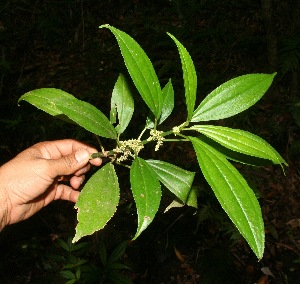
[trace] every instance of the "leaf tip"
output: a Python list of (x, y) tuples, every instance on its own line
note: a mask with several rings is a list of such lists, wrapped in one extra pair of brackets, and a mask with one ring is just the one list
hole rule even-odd
[(111, 26), (108, 24), (104, 24), (99, 26), (100, 30), (102, 28), (109, 28)]
[(76, 243), (78, 241), (83, 237), (79, 235), (77, 231), (72, 241), (72, 243)]

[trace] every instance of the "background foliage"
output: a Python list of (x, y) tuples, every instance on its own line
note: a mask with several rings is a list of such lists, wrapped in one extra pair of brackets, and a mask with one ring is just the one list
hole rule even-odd
[[(200, 278), (203, 283), (250, 283), (262, 281), (268, 278), (269, 283), (297, 283), (299, 272), (299, 180), (299, 98), (299, 1), (291, 0), (256, 1), (252, 0), (232, 1), (179, 0), (175, 1), (95, 1), (63, 1), (3, 0), (0, 4), (0, 157), (2, 163), (13, 157), (16, 153), (38, 141), (71, 137), (83, 140), (97, 145), (96, 139), (74, 126), (57, 121), (28, 106), (17, 108), (17, 100), (22, 94), (30, 90), (43, 87), (54, 87), (63, 89), (105, 110), (109, 110), (109, 98), (115, 81), (124, 67), (114, 39), (109, 32), (98, 32), (99, 24), (109, 23), (132, 35), (142, 46), (154, 61), (155, 68), (164, 84), (170, 76), (177, 91), (183, 90), (179, 60), (173, 44), (165, 35), (166, 30), (175, 35), (189, 50), (199, 73), (198, 93), (205, 94), (224, 81), (242, 74), (258, 72), (279, 72), (280, 76), (273, 88), (259, 104), (246, 113), (226, 122), (226, 126), (246, 129), (266, 139), (281, 153), (290, 165), (284, 177), (279, 170), (271, 167), (240, 169), (254, 188), (261, 204), (267, 229), (266, 236), (266, 254), (259, 264), (246, 248), (244, 243), (214, 200), (203, 180), (198, 180), (196, 185), (200, 193), (199, 201), (203, 208), (194, 216), (190, 211), (183, 208), (173, 209), (160, 217), (147, 234), (126, 249), (125, 261), (133, 268), (130, 277), (138, 283), (184, 283), (188, 281), (195, 283)], [(29, 221), (8, 228), (0, 235), (1, 253), (0, 279), (5, 283), (33, 283), (35, 278), (49, 275), (49, 267), (39, 261), (46, 252), (55, 248), (51, 237), (58, 235), (66, 241), (74, 226), (75, 218), (72, 205), (57, 201)], [(87, 255), (93, 262), (97, 257), (99, 239), (103, 235), (108, 250), (123, 241), (136, 227), (132, 209), (132, 197), (126, 191), (121, 197), (122, 201), (115, 219), (116, 225), (89, 240), (91, 253)], [(175, 146), (165, 154), (164, 161), (171, 155), (178, 165), (190, 170), (196, 170), (196, 158), (191, 151)], [(184, 110), (183, 101), (175, 101), (177, 108)], [(269, 268), (275, 278), (262, 271), (265, 267)], [(261, 5), (271, 3), (271, 10)], [(12, 265), (5, 267), (8, 257)], [(13, 273), (9, 272), (12, 266), (16, 267)], [(23, 245), (32, 249), (22, 250)], [(132, 133), (141, 131), (132, 128)], [(138, 119), (142, 111), (133, 118)], [(192, 215), (194, 222), (188, 222)], [(265, 11), (272, 12), (271, 17)], [(123, 187), (130, 186), (124, 182)], [(164, 272), (158, 268), (165, 267)]]

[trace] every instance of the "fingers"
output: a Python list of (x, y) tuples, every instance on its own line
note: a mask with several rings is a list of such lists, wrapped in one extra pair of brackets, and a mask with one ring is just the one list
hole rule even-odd
[(64, 184), (59, 184), (56, 189), (56, 193), (54, 199), (55, 200), (62, 199), (60, 200), (65, 200), (76, 203), (78, 199), (78, 197), (80, 193), (69, 186)]
[(96, 159), (92, 159), (89, 161), (92, 165), (96, 166), (100, 166), (102, 163), (102, 159), (100, 158), (94, 158)]
[(90, 169), (91, 165), (89, 164), (87, 164), (87, 165), (75, 172), (74, 173), (75, 176), (80, 176), (86, 174)]
[(89, 153), (86, 149), (82, 149), (74, 153), (74, 152), (68, 155), (62, 157), (58, 159), (52, 159), (46, 160), (48, 164), (48, 168), (47, 171), (50, 177), (55, 178), (58, 176), (66, 175), (70, 175), (73, 174), (86, 166), (86, 165), (89, 161), (90, 154)]
[[(62, 140), (59, 140), (42, 142), (38, 143), (31, 147), (31, 148), (39, 151), (41, 155), (41, 158), (50, 159), (58, 159), (62, 157), (78, 151), (84, 149), (88, 151), (90, 155), (94, 153), (98, 152), (96, 148), (92, 147), (89, 145), (73, 139), (66, 139)], [(94, 162), (99, 163), (100, 158), (99, 160)]]
[(44, 158), (52, 159), (56, 159), (61, 158), (61, 157), (72, 153), (72, 152), (76, 152), (82, 149), (86, 149), (90, 154), (97, 152), (97, 149), (94, 148), (86, 144), (76, 140), (70, 139), (66, 139), (62, 140), (59, 140), (42, 142), (32, 146), (38, 148), (42, 153)]
[[(38, 150), (41, 154), (40, 158), (43, 158), (49, 161), (49, 169), (51, 173), (51, 177), (74, 174), (79, 175), (78, 171), (82, 168), (89, 163), (96, 166), (100, 166), (102, 162), (101, 158), (94, 159), (90, 160), (91, 154), (97, 152), (96, 149), (78, 141), (70, 139), (65, 139), (67, 140), (62, 140), (42, 142), (35, 145), (31, 148)], [(85, 169), (88, 170), (89, 168)]]
[(79, 176), (74, 176), (70, 179), (70, 183), (71, 187), (75, 189), (79, 189), (82, 185), (85, 179), (85, 176), (83, 175)]

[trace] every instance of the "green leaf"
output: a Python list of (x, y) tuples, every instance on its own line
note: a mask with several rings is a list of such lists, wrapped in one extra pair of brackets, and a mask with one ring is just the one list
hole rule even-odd
[(77, 202), (75, 206), (78, 210), (77, 218), (79, 222), (76, 228), (76, 233), (73, 242), (77, 241), (84, 236), (89, 235), (98, 230), (102, 229), (111, 218), (115, 212), (119, 201), (119, 186), (117, 176), (115, 172), (114, 167), (110, 162), (96, 172), (88, 181), (82, 190)]
[(79, 100), (73, 96), (61, 90), (52, 88), (44, 88), (35, 90), (29, 92), (20, 97), (19, 102), (23, 100), (28, 102), (51, 115), (56, 116), (65, 115), (74, 122), (81, 126), (87, 130), (97, 135), (102, 136), (108, 138), (116, 139), (116, 132), (114, 128), (106, 116), (99, 110), (95, 107), (86, 102)]
[(229, 160), (241, 163), (248, 165), (257, 166), (268, 166), (272, 164), (273, 163), (269, 160), (268, 160), (247, 155), (234, 151), (225, 147), (213, 140), (207, 137), (207, 136), (202, 135), (198, 137), (196, 137), (205, 143), (208, 144), (219, 152)]
[(187, 202), (191, 187), (194, 179), (195, 173), (185, 170), (174, 165), (163, 161), (157, 160), (145, 160), (152, 168), (158, 176), (159, 179), (164, 185), (167, 188), (177, 197), (185, 204)]
[(136, 239), (149, 225), (153, 221), (154, 217), (158, 210), (160, 204), (161, 196), (161, 190), (159, 181), (156, 174), (150, 165), (146, 161), (141, 158), (137, 157), (133, 162), (131, 167), (130, 174), (130, 180), (133, 194), (137, 209), (138, 219), (138, 226), (137, 231), (133, 239)]
[(105, 266), (107, 265), (107, 250), (104, 242), (103, 239), (100, 239), (99, 242), (99, 253), (102, 265)]
[(76, 278), (75, 274), (71, 271), (67, 270), (63, 270), (59, 272), (62, 277), (66, 279), (76, 279)]
[[(169, 116), (172, 112), (174, 107), (174, 91), (172, 83), (170, 79), (163, 89), (162, 91), (164, 100), (163, 102), (162, 113), (158, 123), (159, 124), (163, 123)], [(146, 126), (144, 126), (148, 129), (154, 128), (154, 123), (155, 119), (152, 113), (150, 113), (147, 118), (146, 121)]]
[(70, 248), (69, 247), (65, 241), (59, 238), (58, 240), (57, 238), (57, 241), (60, 246), (61, 247), (68, 252), (70, 252)]
[(244, 179), (234, 166), (232, 166), (222, 154), (207, 144), (194, 137), (189, 137), (192, 143), (196, 153), (199, 165), (204, 176), (207, 181), (212, 188), (216, 196), (222, 207), (232, 221), (241, 233), (248, 243), (253, 251), (260, 260), (263, 257), (265, 236), (264, 233), (264, 226), (260, 207), (255, 195)]
[(79, 280), (81, 276), (81, 270), (79, 266), (76, 271), (76, 279)]
[(188, 198), (186, 204), (189, 206), (196, 208), (198, 208), (197, 195), (197, 193), (196, 188), (192, 187), (191, 186), (191, 190), (190, 190)]
[(174, 91), (172, 83), (171, 80), (171, 78), (162, 90), (163, 98), (163, 103), (161, 116), (159, 120), (159, 124), (160, 124), (166, 120), (172, 112), (174, 108)]
[(216, 120), (230, 117), (243, 111), (256, 103), (264, 94), (270, 86), (276, 73), (271, 74), (250, 74), (237, 77), (226, 82), (211, 92), (201, 103), (195, 111), (191, 120), (193, 122)]
[(76, 101), (70, 102), (65, 103), (57, 106), (58, 109), (70, 119), (90, 132), (103, 137), (114, 139), (116, 139), (117, 135), (114, 128), (106, 116), (102, 112), (92, 105), (86, 102), (76, 99)]
[(124, 254), (127, 247), (128, 242), (126, 241), (124, 241), (118, 245), (113, 251), (111, 254), (107, 263), (107, 267), (110, 267), (120, 259)]
[(192, 59), (190, 55), (184, 46), (172, 35), (168, 33), (168, 34), (174, 41), (177, 46), (180, 55), (183, 72), (183, 75), (185, 91), (186, 102), (188, 115), (188, 121), (190, 121), (193, 115), (195, 104), (197, 88), (197, 77), (195, 67), (193, 63)]
[(57, 104), (62, 104), (66, 102), (73, 102), (76, 98), (73, 96), (59, 89), (51, 88), (40, 88), (42, 89), (37, 89), (26, 93), (19, 98), (18, 103), (19, 103), (24, 100), (41, 110), (42, 110), (49, 114), (53, 116), (64, 114), (57, 108)]
[(68, 280), (65, 284), (72, 284), (78, 282), (78, 280), (76, 279), (70, 279), (72, 280)]
[(163, 100), (162, 93), (159, 81), (155, 71), (152, 64), (150, 60), (144, 51), (137, 42), (126, 33), (115, 28), (109, 25), (103, 25), (99, 28), (107, 28), (113, 33), (116, 38), (123, 57), (126, 66), (135, 86), (143, 99), (149, 108), (153, 113), (158, 120), (161, 114)]
[(234, 151), (259, 158), (271, 160), (275, 164), (280, 164), (282, 163), (287, 164), (284, 160), (274, 148), (264, 140), (258, 136), (246, 131), (224, 127), (219, 126), (205, 125), (196, 125), (190, 128), (191, 130), (195, 130), (201, 133), (219, 143), (223, 146), (228, 148)]
[(128, 84), (126, 81), (125, 77), (121, 74), (120, 74), (112, 92), (111, 105), (111, 113), (112, 111), (113, 113), (115, 109), (118, 116), (118, 125), (115, 127), (117, 132), (120, 134), (124, 132), (128, 125), (132, 117), (134, 110), (134, 101)]
[(110, 272), (109, 270), (106, 276), (107, 281), (104, 283), (119, 284), (134, 284), (133, 281), (123, 274), (122, 274), (115, 270), (111, 270)]

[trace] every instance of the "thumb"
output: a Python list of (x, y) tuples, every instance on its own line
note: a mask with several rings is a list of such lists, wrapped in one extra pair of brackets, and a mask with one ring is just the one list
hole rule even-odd
[(89, 152), (85, 149), (82, 149), (70, 154), (62, 157), (62, 158), (54, 160), (51, 160), (52, 165), (51, 166), (55, 173), (55, 176), (64, 175), (68, 175), (72, 174), (80, 169), (88, 163), (90, 156)]

